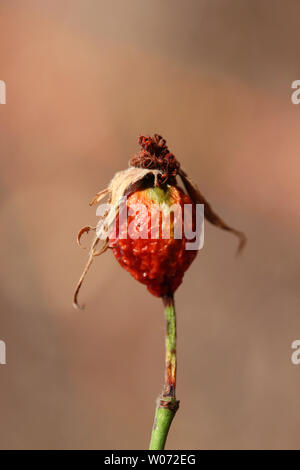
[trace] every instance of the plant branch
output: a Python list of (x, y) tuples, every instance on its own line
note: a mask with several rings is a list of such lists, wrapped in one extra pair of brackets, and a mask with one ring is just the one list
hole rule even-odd
[(177, 367), (176, 346), (176, 316), (173, 293), (163, 297), (163, 301), (165, 310), (166, 326), (166, 350), (165, 373), (165, 378), (162, 396), (159, 396), (154, 421), (150, 445), (150, 450), (163, 450), (172, 421), (179, 407), (179, 401), (176, 400), (176, 371)]

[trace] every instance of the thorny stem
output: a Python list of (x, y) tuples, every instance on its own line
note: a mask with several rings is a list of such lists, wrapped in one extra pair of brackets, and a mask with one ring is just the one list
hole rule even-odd
[(158, 399), (155, 415), (150, 445), (150, 450), (163, 450), (172, 421), (179, 407), (179, 401), (176, 400), (176, 370), (177, 366), (176, 349), (176, 316), (173, 293), (163, 297), (163, 301), (165, 309), (166, 327), (166, 352), (165, 375), (165, 380), (162, 394)]

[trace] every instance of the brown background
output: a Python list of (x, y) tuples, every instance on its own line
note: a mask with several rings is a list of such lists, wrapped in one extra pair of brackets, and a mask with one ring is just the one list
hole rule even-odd
[(7, 105), (0, 105), (1, 193), (1, 221), (0, 336), (7, 344), (7, 366), (0, 366), (0, 448), (147, 448), (156, 398), (162, 386), (164, 345), (164, 324), (161, 303), (122, 270), (109, 252), (95, 262), (80, 297), (87, 304), (84, 313), (72, 310), (72, 292), (88, 254), (76, 246), (75, 237), (80, 226), (96, 222), (95, 210), (87, 205), (94, 193), (105, 187), (114, 173), (127, 166), (128, 158), (136, 151), (138, 134), (159, 132), (221, 216), (247, 233), (250, 242), (242, 258), (235, 258), (236, 239), (206, 224), (206, 243), (177, 293), (179, 360), (178, 393), (182, 405), (168, 439), (168, 448), (300, 448), (300, 366), (291, 365), (291, 341), (300, 338), (299, 154), (300, 107), (291, 104), (291, 82), (300, 78), (299, 50), (300, 36), (300, 1), (258, 0), (136, 0), (107, 2), (100, 0), (0, 0), (0, 78), (7, 83)]

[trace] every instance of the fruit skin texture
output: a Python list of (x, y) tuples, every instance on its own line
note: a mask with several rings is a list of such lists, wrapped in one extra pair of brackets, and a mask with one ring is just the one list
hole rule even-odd
[[(191, 224), (190, 228), (194, 230), (195, 222), (195, 205), (189, 196), (178, 187), (169, 185), (163, 188), (150, 188), (136, 191), (129, 195), (126, 202), (127, 210), (138, 204), (142, 204), (148, 209), (144, 213), (136, 211), (135, 215), (128, 215), (127, 223), (125, 222), (120, 226), (118, 217), (116, 227), (116, 236), (110, 235), (109, 240), (109, 246), (113, 251), (115, 257), (122, 267), (126, 269), (135, 279), (144, 284), (153, 295), (160, 297), (173, 293), (182, 282), (184, 274), (197, 255), (198, 250), (186, 250), (186, 243), (192, 241), (185, 239), (184, 224)], [(167, 227), (161, 211), (168, 214), (170, 207), (175, 204), (180, 205), (184, 215), (184, 204), (191, 204), (193, 217), (189, 220), (179, 219), (182, 226), (182, 235), (181, 239), (174, 238), (174, 227), (176, 214), (170, 219), (170, 236), (166, 239), (162, 238), (163, 230)], [(148, 239), (142, 238), (133, 239), (127, 232), (132, 222), (140, 233), (147, 234)], [(159, 208), (159, 215), (156, 220), (157, 237), (151, 239), (151, 214)]]

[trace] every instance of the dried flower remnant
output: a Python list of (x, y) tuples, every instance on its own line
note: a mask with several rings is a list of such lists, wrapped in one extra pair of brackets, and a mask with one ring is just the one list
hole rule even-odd
[[(81, 229), (78, 235), (79, 244), (83, 234), (91, 231), (97, 231), (91, 246), (89, 258), (86, 266), (78, 283), (74, 296), (74, 306), (78, 308), (78, 294), (83, 281), (94, 258), (100, 255), (110, 248), (121, 265), (131, 273), (136, 279), (145, 284), (154, 295), (161, 296), (176, 290), (181, 283), (184, 272), (195, 258), (197, 253), (193, 251), (184, 251), (186, 239), (176, 240), (172, 237), (168, 240), (163, 240), (161, 236), (158, 240), (144, 239), (132, 240), (128, 237), (126, 239), (110, 237), (110, 229), (116, 223), (120, 232), (127, 229), (128, 225), (119, 227), (118, 215), (119, 207), (123, 198), (127, 197), (127, 209), (131, 209), (131, 204), (142, 203), (150, 210), (154, 203), (162, 204), (167, 201), (170, 206), (175, 203), (184, 204), (204, 204), (204, 216), (211, 223), (236, 235), (239, 239), (238, 253), (242, 250), (246, 242), (246, 238), (243, 233), (229, 226), (215, 213), (194, 182), (180, 166), (179, 162), (169, 150), (164, 139), (157, 133), (152, 137), (140, 135), (139, 142), (141, 150), (130, 159), (128, 169), (118, 172), (113, 178), (108, 188), (98, 192), (89, 205), (96, 204), (106, 198), (110, 208), (99, 221), (97, 227), (86, 226)], [(177, 181), (179, 175), (186, 190), (187, 194), (178, 186)], [(160, 217), (159, 233), (163, 232), (162, 221)], [(97, 250), (97, 246), (100, 241), (98, 234), (101, 234), (101, 248)], [(182, 262), (176, 264), (176, 258)]]

